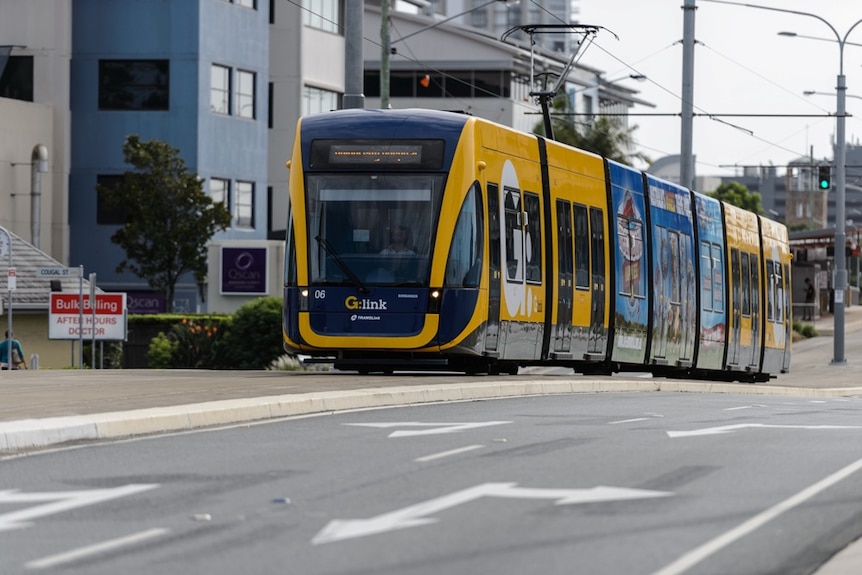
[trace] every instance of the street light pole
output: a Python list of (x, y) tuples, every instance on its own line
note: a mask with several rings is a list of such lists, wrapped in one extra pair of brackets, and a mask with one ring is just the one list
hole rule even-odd
[(839, 46), (839, 69), (836, 88), (837, 96), (836, 127), (837, 150), (836, 155), (836, 216), (834, 240), (835, 274), (833, 315), (834, 329), (832, 365), (845, 365), (845, 304), (844, 297), (847, 284), (847, 275), (845, 251), (846, 245), (845, 214), (846, 168), (845, 104), (846, 96), (846, 79), (844, 73), (844, 49), (848, 36), (862, 21), (861, 19), (852, 24), (843, 37), (839, 33), (832, 24), (820, 16), (807, 12), (722, 0), (700, 0), (707, 2), (740, 6), (793, 14), (814, 18), (824, 23), (833, 33)]

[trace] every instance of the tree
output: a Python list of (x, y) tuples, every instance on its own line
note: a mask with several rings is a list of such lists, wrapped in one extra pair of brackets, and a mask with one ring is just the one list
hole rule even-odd
[[(571, 118), (571, 107), (568, 97), (560, 96), (554, 99), (551, 123), (554, 134), (554, 140), (584, 150), (592, 152), (625, 165), (632, 165), (633, 160), (639, 160), (645, 163), (651, 163), (650, 158), (640, 152), (628, 153), (634, 146), (634, 132), (638, 129), (637, 125), (628, 128), (624, 127), (621, 122), (601, 115), (592, 122), (578, 126)], [(534, 129), (534, 133), (544, 136), (544, 122), (539, 122)]]
[(216, 232), (227, 228), (231, 221), (231, 214), (223, 203), (214, 201), (203, 191), (203, 181), (187, 170), (178, 150), (163, 142), (155, 140), (142, 142), (138, 135), (129, 135), (123, 145), (124, 161), (134, 167), (134, 171), (126, 171), (115, 186), (97, 185), (97, 189), (111, 209), (123, 211), (125, 218), (125, 224), (111, 236), (111, 241), (125, 250), (126, 258), (119, 263), (116, 269), (118, 273), (128, 270), (147, 281), (150, 287), (165, 294), (168, 313), (172, 308), (176, 284), (184, 274), (192, 273), (198, 283), (203, 283), (207, 273), (207, 244)]
[(747, 187), (734, 181), (721, 184), (712, 192), (708, 194), (709, 196), (744, 209), (758, 214), (762, 213), (761, 197), (759, 193), (755, 192), (750, 192)]

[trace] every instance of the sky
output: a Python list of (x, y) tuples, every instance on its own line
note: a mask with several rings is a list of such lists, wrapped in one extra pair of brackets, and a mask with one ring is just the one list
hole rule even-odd
[[(695, 30), (693, 150), (696, 157), (696, 175), (739, 175), (743, 166), (774, 165), (781, 174), (787, 164), (801, 157), (831, 160), (836, 121), (834, 117), (792, 117), (788, 116), (834, 114), (837, 109), (836, 86), (840, 63), (839, 36), (848, 40), (843, 52), (847, 110), (846, 131), (848, 144), (862, 144), (862, 23), (848, 32), (862, 17), (862, 2), (851, 0), (751, 0), (746, 3), (811, 13), (824, 19), (835, 31), (817, 18), (740, 6), (696, 0)], [(680, 152), (682, 70), (683, 0), (578, 0), (580, 23), (605, 27), (581, 55), (578, 62), (604, 70), (607, 81), (633, 74), (646, 75), (644, 83), (628, 79), (619, 84), (641, 91), (637, 97), (655, 104), (656, 108), (634, 106), (629, 124), (638, 126), (633, 135), (639, 149), (653, 160)], [(797, 37), (778, 36), (781, 31), (797, 32)], [(817, 91), (826, 95), (803, 95), (803, 91)], [(781, 114), (789, 117), (756, 117)], [(639, 114), (678, 114), (648, 116)], [(715, 119), (697, 114), (712, 114)]]

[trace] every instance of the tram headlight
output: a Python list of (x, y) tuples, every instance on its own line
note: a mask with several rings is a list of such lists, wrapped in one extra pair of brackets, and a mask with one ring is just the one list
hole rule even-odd
[(429, 294), (428, 305), (427, 313), (439, 313), (440, 306), (440, 302), (442, 298), (442, 293), (440, 289), (432, 289)]
[(302, 288), (299, 293), (299, 310), (305, 312), (309, 311), (308, 297), (309, 293), (308, 288)]

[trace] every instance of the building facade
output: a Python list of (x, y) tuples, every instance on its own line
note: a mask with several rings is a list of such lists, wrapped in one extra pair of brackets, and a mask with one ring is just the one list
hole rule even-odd
[[(140, 277), (115, 271), (125, 254), (109, 240), (123, 221), (99, 199), (96, 184), (110, 185), (132, 167), (124, 162), (122, 146), (130, 134), (171, 144), (214, 200), (225, 202), (234, 217), (230, 228), (212, 238), (207, 284), (198, 286), (191, 277), (181, 279), (173, 306), (175, 310), (231, 312), (258, 295), (281, 295), (282, 253), (288, 205), (286, 161), (292, 150), (297, 120), (304, 115), (336, 109), (342, 105), (347, 69), (345, 30), (360, 25), (364, 31), (365, 107), (379, 107), (380, 45), (375, 39), (381, 26), (380, 6), (368, 3), (360, 23), (345, 21), (345, 0), (306, 0), (302, 3), (260, 0), (0, 0), (0, 123), (0, 224), (62, 266), (83, 266), (87, 277), (94, 272), (100, 290), (128, 292), (130, 312), (155, 312), (167, 307)], [(530, 132), (542, 119), (531, 96), (529, 49), (499, 40), (498, 28), (534, 17), (525, 13), (504, 23), (498, 13), (514, 8), (501, 2), (492, 6), (494, 26), (475, 28), (450, 22), (437, 26), (440, 17), (394, 11), (392, 19), (397, 37), (419, 31), (410, 41), (401, 42), (392, 63), (394, 106), (461, 110)], [(627, 109), (637, 102), (635, 90), (603, 81), (602, 71), (578, 64), (565, 87), (575, 111), (589, 115)], [(260, 282), (249, 292), (226, 284), (225, 269), (251, 258), (261, 263)], [(537, 62), (545, 71), (560, 71), (569, 57), (559, 46), (539, 47)], [(451, 4), (446, 11), (472, 10), (479, 4)], [(405, 93), (418, 88), (427, 74), (430, 93)], [(569, 3), (558, 13), (571, 20)], [(34, 153), (43, 149), (48, 153), (44, 162)]]

